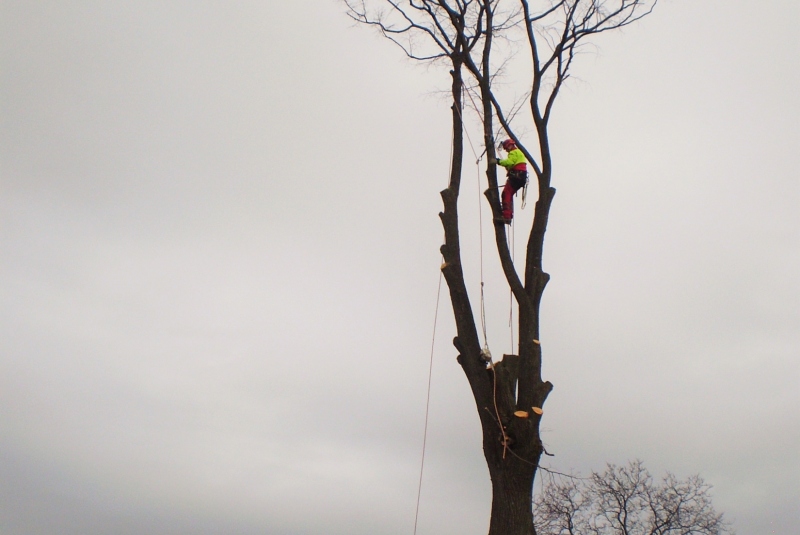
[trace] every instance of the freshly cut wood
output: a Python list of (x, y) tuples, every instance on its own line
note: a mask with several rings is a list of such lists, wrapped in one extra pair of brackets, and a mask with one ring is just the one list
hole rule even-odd
[(537, 407), (532, 407), (532, 411), (536, 414), (538, 415), (542, 415), (543, 414), (543, 410), (541, 408)]
[(528, 412), (524, 411), (515, 411), (514, 414), (516, 417), (523, 418), (528, 418), (529, 416)]

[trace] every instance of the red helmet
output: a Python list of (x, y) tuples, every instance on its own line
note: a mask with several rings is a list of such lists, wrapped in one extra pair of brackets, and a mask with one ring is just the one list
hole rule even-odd
[(511, 139), (506, 139), (501, 143), (502, 148), (506, 151), (510, 151), (516, 148), (516, 146), (515, 142)]

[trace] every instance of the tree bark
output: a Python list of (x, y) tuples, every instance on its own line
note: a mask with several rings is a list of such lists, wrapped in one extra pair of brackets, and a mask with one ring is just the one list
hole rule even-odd
[(536, 468), (532, 466), (526, 466), (520, 461), (510, 461), (490, 471), (490, 475), (492, 483), (492, 504), (489, 535), (535, 535), (532, 510), (532, 491)]

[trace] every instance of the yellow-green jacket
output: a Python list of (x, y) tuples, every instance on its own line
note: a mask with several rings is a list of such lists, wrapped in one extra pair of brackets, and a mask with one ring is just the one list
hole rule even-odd
[(509, 152), (507, 158), (498, 161), (497, 163), (507, 169), (527, 171), (527, 167), (525, 158), (522, 152), (517, 147)]

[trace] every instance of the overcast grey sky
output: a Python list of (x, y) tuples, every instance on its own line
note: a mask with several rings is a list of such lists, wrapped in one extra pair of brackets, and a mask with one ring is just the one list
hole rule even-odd
[[(441, 240), (439, 192), (446, 184), (450, 143), (446, 69), (414, 67), (389, 43), (349, 21), (336, 1), (106, 1), (38, 2), (3, 0), (0, 4), (0, 530), (3, 535), (232, 534), (406, 534), (412, 531)], [(742, 535), (800, 534), (800, 179), (799, 4), (792, 0), (662, 0), (653, 15), (619, 34), (602, 36), (598, 51), (584, 55), (557, 106), (553, 127), (556, 196), (544, 260), (552, 279), (543, 304), (544, 375), (555, 384), (543, 420), (549, 467), (584, 472), (639, 457), (654, 473), (701, 474), (714, 486), (715, 502)], [(433, 369), (431, 415), (419, 534), (482, 534), (487, 530), (490, 494), (473, 401), (450, 342), (454, 330), (443, 298)], [(492, 256), (486, 266), (490, 345), (496, 356), (510, 350), (507, 294)], [(464, 259), (471, 291), (478, 291), (477, 170), (467, 167), (464, 180)], [(531, 217), (531, 208), (518, 213), (518, 228)]]

